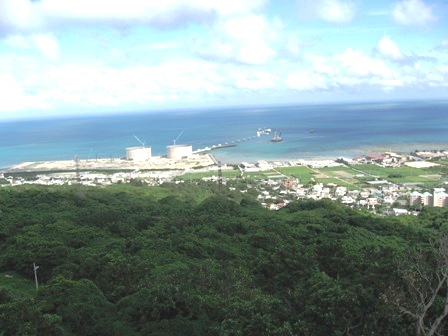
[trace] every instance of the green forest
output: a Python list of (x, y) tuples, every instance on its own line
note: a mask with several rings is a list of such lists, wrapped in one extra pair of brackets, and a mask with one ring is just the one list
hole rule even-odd
[[(419, 216), (381, 217), (327, 200), (315, 201), (305, 200), (293, 202), (279, 211), (267, 211), (249, 194), (221, 189), (213, 185), (167, 184), (156, 187), (137, 185), (117, 185), (108, 187), (60, 186), (31, 186), (5, 187), (0, 189), (0, 335), (314, 335), (391, 335), (447, 335), (448, 295), (448, 209), (423, 208)], [(33, 263), (38, 266), (36, 284)]]

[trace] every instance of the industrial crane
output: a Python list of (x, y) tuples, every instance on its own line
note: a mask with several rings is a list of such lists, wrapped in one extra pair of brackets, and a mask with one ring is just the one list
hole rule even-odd
[(173, 139), (173, 144), (176, 145), (176, 142), (184, 132), (183, 130), (178, 136), (176, 139)]
[(141, 143), (142, 147), (145, 147), (145, 143), (140, 140), (136, 135), (133, 135), (137, 141)]

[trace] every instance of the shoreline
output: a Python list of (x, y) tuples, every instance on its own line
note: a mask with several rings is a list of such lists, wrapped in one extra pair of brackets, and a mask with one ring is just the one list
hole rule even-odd
[(49, 160), (45, 161), (32, 161), (24, 162), (5, 168), (0, 168), (0, 173), (33, 172), (46, 172), (67, 171), (106, 170), (132, 170), (136, 171), (141, 170), (179, 170), (188, 169), (197, 166), (210, 166), (215, 164), (211, 155), (196, 155), (184, 160), (175, 160), (162, 157), (153, 157), (149, 160), (136, 162), (123, 159), (109, 159), (79, 160), (61, 160), (53, 161)]
[[(392, 104), (364, 105), (349, 102), (341, 105), (292, 106), (274, 105), (258, 110), (240, 107), (230, 107), (214, 113), (206, 109), (200, 110), (193, 109), (191, 114), (143, 113), (137, 115), (124, 113), (118, 116), (85, 117), (35, 121), (25, 121), (12, 124), (4, 129), (0, 155), (0, 170), (6, 170), (25, 162), (72, 161), (75, 155), (82, 160), (94, 160), (98, 158), (121, 158), (125, 156), (125, 149), (139, 145), (132, 134), (137, 134), (151, 150), (153, 156), (165, 155), (174, 138), (184, 131), (179, 141), (189, 144), (196, 150), (218, 144), (238, 142), (235, 148), (218, 148), (213, 153), (219, 161), (232, 164), (244, 161), (255, 163), (259, 160), (282, 161), (305, 159), (352, 158), (371, 152), (394, 151), (406, 154), (417, 149), (448, 149), (448, 141), (446, 123), (448, 119), (448, 103), (438, 104), (399, 102)], [(264, 134), (257, 138), (256, 131), (263, 127), (282, 132), (282, 142), (271, 143), (271, 136)]]
[(421, 151), (448, 150), (448, 144), (433, 143), (429, 144), (408, 144), (404, 145), (398, 144), (390, 146), (375, 146), (363, 148), (355, 148), (348, 150), (342, 150), (337, 154), (332, 155), (328, 153), (320, 155), (317, 153), (307, 153), (304, 155), (293, 155), (273, 158), (260, 157), (252, 159), (249, 155), (242, 158), (237, 155), (232, 156), (230, 152), (219, 155), (219, 153), (209, 154), (194, 154), (191, 158), (180, 160), (172, 160), (162, 156), (153, 156), (150, 160), (139, 162), (129, 161), (122, 158), (107, 158), (84, 160), (80, 159), (77, 164), (74, 159), (62, 160), (27, 161), (0, 168), (0, 173), (23, 172), (71, 171), (82, 170), (118, 170), (122, 169), (127, 170), (150, 170), (189, 169), (200, 166), (204, 167), (218, 164), (219, 162), (229, 165), (235, 165), (245, 162), (254, 164), (260, 161), (272, 162), (317, 161), (321, 161), (336, 160), (340, 158), (350, 161), (357, 157), (366, 155), (370, 153), (378, 153), (393, 152), (401, 155), (405, 155), (416, 150)]
[[(77, 168), (74, 160), (40, 161), (32, 161), (24, 162), (4, 168), (0, 168), (0, 173), (41, 172), (78, 171), (95, 170), (132, 170), (136, 171), (141, 170), (177, 170), (194, 169), (192, 162), (197, 162), (196, 160), (190, 161), (183, 161), (169, 162), (168, 159), (154, 165), (154, 161), (150, 162), (146, 161), (142, 162), (131, 162), (124, 160), (116, 160), (111, 163), (109, 159), (98, 159), (97, 161), (87, 164), (81, 163)], [(255, 163), (260, 161), (273, 162), (284, 162), (313, 161), (319, 162), (326, 161), (334, 161), (338, 158), (330, 157), (303, 157), (303, 158), (267, 160), (259, 159)], [(242, 162), (226, 162), (215, 160), (210, 157), (207, 164), (196, 167), (199, 168), (205, 168), (209, 166), (219, 165), (219, 162), (226, 165), (237, 165)], [(203, 159), (202, 163), (206, 163)]]

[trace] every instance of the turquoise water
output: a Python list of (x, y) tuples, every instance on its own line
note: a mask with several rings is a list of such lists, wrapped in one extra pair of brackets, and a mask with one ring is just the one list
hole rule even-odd
[[(412, 102), (295, 106), (277, 106), (258, 108), (233, 108), (190, 111), (166, 111), (162, 113), (145, 113), (44, 120), (32, 120), (0, 123), (0, 168), (26, 161), (69, 160), (76, 155), (81, 159), (125, 157), (125, 147), (140, 146), (134, 135), (151, 147), (154, 155), (166, 155), (166, 146), (180, 135), (177, 144), (189, 143), (194, 149), (240, 140), (238, 146), (212, 151), (222, 162), (293, 159), (315, 157), (352, 157), (366, 152), (389, 148), (402, 151), (417, 149), (448, 148), (448, 101)], [(256, 131), (263, 126), (282, 132), (283, 142), (272, 143), (269, 136), (256, 137)]]

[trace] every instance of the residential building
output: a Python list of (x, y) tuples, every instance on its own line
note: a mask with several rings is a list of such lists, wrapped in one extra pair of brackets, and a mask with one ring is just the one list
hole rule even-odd
[(435, 207), (443, 207), (448, 206), (448, 194), (446, 193), (444, 188), (434, 188), (433, 205)]

